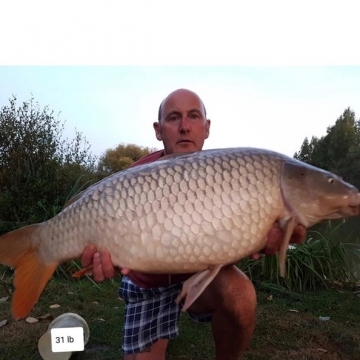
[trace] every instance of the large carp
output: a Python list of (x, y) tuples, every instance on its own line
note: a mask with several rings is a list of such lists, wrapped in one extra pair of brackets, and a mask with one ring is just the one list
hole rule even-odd
[(285, 257), (292, 231), (298, 223), (308, 227), (323, 220), (357, 215), (359, 211), (360, 197), (358, 190), (335, 175), (278, 153), (254, 148), (231, 148), (210, 150), (165, 157), (155, 162), (131, 168), (108, 177), (92, 186), (56, 216), (45, 222), (21, 228), (0, 237), (0, 263), (15, 268), (15, 290), (12, 301), (12, 314), (17, 319), (25, 317), (36, 303), (46, 284), (59, 264), (67, 260), (79, 258), (87, 244), (94, 243), (98, 249), (109, 251), (114, 265), (138, 271), (152, 273), (174, 273), (197, 272), (184, 286), (183, 297), (187, 292), (185, 309), (192, 303), (214, 277), (222, 266), (233, 263), (260, 250), (265, 246), (268, 232), (277, 220), (286, 233), (280, 252), (281, 274), (284, 275)]

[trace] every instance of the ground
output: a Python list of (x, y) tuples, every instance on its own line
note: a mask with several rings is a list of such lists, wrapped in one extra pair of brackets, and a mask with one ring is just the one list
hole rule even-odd
[[(356, 360), (360, 359), (360, 299), (352, 288), (322, 289), (316, 292), (297, 294), (265, 291), (258, 288), (257, 326), (250, 347), (243, 358), (245, 360), (319, 360)], [(56, 278), (51, 280), (30, 315), (35, 318), (50, 314), (46, 319), (41, 319), (36, 323), (29, 323), (24, 320), (12, 321), (10, 314), (10, 298), (5, 300), (12, 286), (9, 277), (0, 274), (0, 322), (7, 320), (6, 324), (0, 328), (0, 359), (24, 359), (28, 360), (41, 359), (37, 349), (38, 340), (46, 330), (52, 318), (66, 312), (74, 312), (82, 316), (87, 322), (90, 328), (91, 335), (84, 352), (77, 353), (71, 358), (76, 360), (115, 359), (121, 358), (121, 340), (124, 302), (118, 298), (118, 279), (106, 282), (97, 287), (88, 280), (72, 281)], [(213, 359), (213, 344), (209, 325), (195, 323), (184, 313), (180, 321), (180, 337), (170, 343), (167, 360), (178, 360), (183, 359), (196, 360)], [(49, 308), (55, 304), (61, 305), (57, 308)], [(320, 317), (329, 317), (329, 320), (321, 320)]]

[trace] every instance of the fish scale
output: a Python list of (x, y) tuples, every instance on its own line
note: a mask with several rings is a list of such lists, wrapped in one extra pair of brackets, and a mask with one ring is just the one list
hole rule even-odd
[[(262, 248), (267, 229), (281, 214), (284, 209), (279, 188), (279, 180), (281, 157), (275, 155), (269, 156), (269, 152), (259, 152), (229, 149), (223, 149), (179, 156), (176, 160), (170, 159), (133, 168), (116, 174), (92, 187), (77, 201), (64, 210), (59, 215), (42, 225), (40, 236), (44, 245), (41, 255), (45, 262), (60, 258), (64, 260), (80, 256), (85, 246), (90, 242), (95, 243), (99, 249), (106, 249), (111, 253), (112, 261), (116, 265), (139, 271), (154, 272), (173, 272), (200, 271), (212, 265), (225, 262), (231, 263)], [(170, 262), (168, 257), (175, 252), (179, 253)], [(154, 251), (157, 247), (162, 247), (162, 251)], [(272, 198), (271, 204), (265, 199)], [(145, 188), (147, 193), (141, 190)]]
[(285, 257), (292, 232), (297, 224), (309, 227), (323, 220), (359, 215), (360, 191), (333, 174), (272, 151), (252, 148), (209, 149), (193, 153), (166, 156), (155, 162), (131, 168), (105, 178), (71, 199), (63, 211), (48, 221), (18, 229), (0, 237), (0, 263), (15, 268), (15, 290), (12, 301), (12, 314), (17, 319), (25, 317), (37, 301), (46, 284), (59, 264), (64, 261), (79, 258), (88, 244), (95, 244), (98, 250), (108, 251), (115, 266), (148, 273), (196, 273), (184, 283), (183, 289), (177, 301), (186, 296), (183, 311), (192, 304), (224, 265), (233, 263), (262, 249), (266, 244), (268, 234), (276, 221), (285, 232), (280, 251), (280, 275), (285, 276)]

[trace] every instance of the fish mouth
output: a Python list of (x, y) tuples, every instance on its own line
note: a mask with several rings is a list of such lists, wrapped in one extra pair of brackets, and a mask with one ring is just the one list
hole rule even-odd
[(359, 215), (360, 211), (360, 209), (359, 205), (355, 206), (356, 205), (350, 205), (346, 208), (341, 209), (340, 213), (345, 216), (355, 216)]
[(358, 192), (354, 194), (351, 196), (349, 204), (347, 208), (344, 208), (344, 212), (348, 213), (351, 217), (351, 215), (355, 216), (360, 214), (360, 193)]
[(341, 207), (338, 212), (343, 216), (347, 217), (348, 216), (356, 216), (360, 214), (360, 193), (352, 193), (348, 198), (348, 203)]

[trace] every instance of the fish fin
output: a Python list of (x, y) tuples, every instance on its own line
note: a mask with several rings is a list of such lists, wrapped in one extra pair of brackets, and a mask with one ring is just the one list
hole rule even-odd
[(282, 172), (280, 182), (281, 193), (284, 204), (289, 213), (298, 220), (298, 223), (300, 223), (307, 227), (311, 225), (308, 218), (304, 215), (304, 211), (309, 206), (314, 203), (312, 200), (314, 196), (311, 187), (307, 184), (308, 172), (308, 164), (302, 163), (298, 161), (284, 161), (282, 168)]
[(40, 260), (38, 254), (38, 246), (34, 244), (33, 238), (35, 231), (39, 228), (40, 224), (35, 224), (12, 231), (0, 237), (0, 263), (11, 267), (15, 268), (14, 284), (15, 290), (12, 299), (12, 311), (13, 317), (17, 320), (25, 317), (31, 310), (39, 298), (44, 288), (59, 264), (47, 264)]
[(177, 304), (186, 296), (185, 302), (183, 306), (182, 311), (186, 311), (202, 293), (209, 284), (215, 277), (218, 273), (223, 265), (217, 265), (217, 266), (205, 270), (201, 272), (197, 273), (185, 281), (181, 292), (175, 301)]
[(286, 259), (286, 255), (290, 241), (293, 231), (297, 224), (297, 222), (295, 218), (290, 218), (286, 223), (284, 226), (285, 233), (284, 235), (284, 239), (281, 245), (280, 252), (279, 261), (280, 271), (280, 275), (281, 277), (285, 277), (286, 273), (286, 265), (285, 261)]
[(88, 189), (84, 189), (86, 190), (81, 191), (72, 197), (68, 200), (67, 200), (63, 206), (63, 210), (64, 209), (68, 207), (81, 198)]
[(73, 274), (72, 273), (72, 277), (77, 278), (78, 278), (82, 277), (86, 275), (90, 275), (93, 274), (93, 265), (89, 265), (89, 266), (83, 268), (79, 270)]

